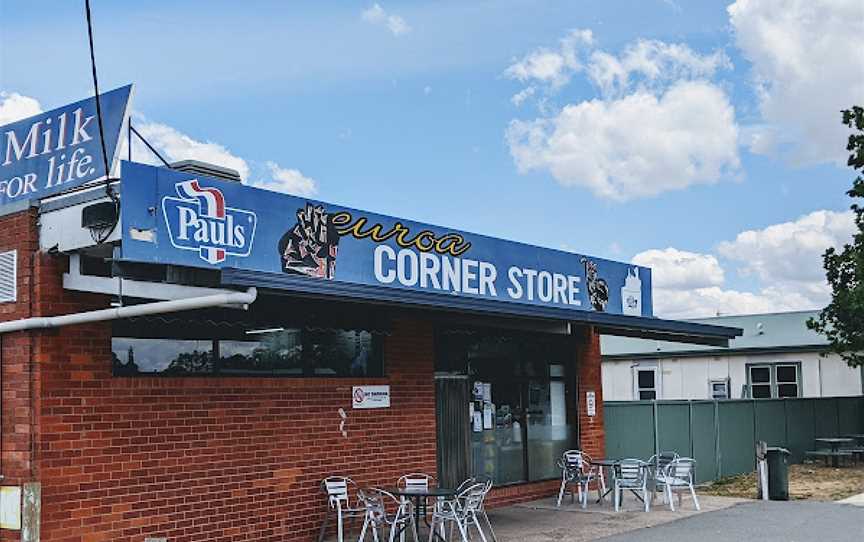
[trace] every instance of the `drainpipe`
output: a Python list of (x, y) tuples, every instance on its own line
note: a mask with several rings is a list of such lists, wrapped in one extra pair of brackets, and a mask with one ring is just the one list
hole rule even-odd
[(176, 312), (221, 306), (238, 306), (245, 309), (257, 299), (257, 289), (252, 287), (243, 292), (223, 293), (182, 299), (119, 307), (72, 314), (48, 317), (34, 317), (0, 323), (0, 335), (13, 332), (36, 329), (44, 329), (125, 318)]

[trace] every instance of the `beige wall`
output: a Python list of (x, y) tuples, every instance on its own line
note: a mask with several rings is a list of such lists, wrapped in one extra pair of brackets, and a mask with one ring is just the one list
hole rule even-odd
[(603, 398), (608, 401), (634, 400), (634, 364), (638, 363), (642, 366), (657, 365), (660, 387), (658, 399), (710, 399), (709, 384), (711, 380), (729, 379), (731, 398), (740, 398), (743, 385), (747, 383), (746, 364), (788, 362), (797, 362), (801, 364), (801, 396), (806, 397), (849, 396), (862, 394), (862, 374), (860, 369), (849, 368), (838, 356), (832, 355), (822, 358), (815, 351), (806, 353), (709, 356), (678, 358), (662, 358), (651, 360), (604, 360), (602, 366)]

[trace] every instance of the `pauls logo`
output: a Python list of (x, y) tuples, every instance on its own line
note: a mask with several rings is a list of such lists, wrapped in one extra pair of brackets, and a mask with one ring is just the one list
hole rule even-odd
[(225, 198), (221, 190), (211, 187), (202, 187), (196, 178), (175, 184), (176, 191), (179, 197), (164, 197), (162, 204), (164, 216), (172, 245), (179, 249), (196, 251), (203, 260), (214, 265), (225, 261), (227, 256), (248, 257), (251, 251), (257, 222), (256, 213), (226, 206)]

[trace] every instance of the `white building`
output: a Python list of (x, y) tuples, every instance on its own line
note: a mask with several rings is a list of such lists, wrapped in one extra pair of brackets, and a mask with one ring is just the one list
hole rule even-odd
[(850, 368), (838, 355), (819, 356), (827, 349), (825, 337), (806, 328), (806, 320), (817, 315), (818, 311), (797, 312), (720, 317), (691, 320), (695, 322), (741, 328), (744, 332), (741, 337), (731, 340), (727, 348), (618, 337), (603, 336), (601, 340), (603, 397), (605, 401), (618, 401), (655, 399), (765, 398), (851, 396), (864, 394), (864, 370)]

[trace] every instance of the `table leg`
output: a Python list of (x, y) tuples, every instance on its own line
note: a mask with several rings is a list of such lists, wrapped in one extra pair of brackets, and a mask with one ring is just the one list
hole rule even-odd
[(832, 457), (831, 464), (832, 462), (832, 467), (837, 468), (839, 467), (839, 458), (836, 454), (838, 453), (839, 449), (839, 444), (833, 444), (833, 442), (831, 446), (832, 452)]

